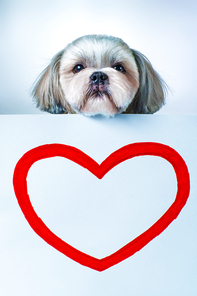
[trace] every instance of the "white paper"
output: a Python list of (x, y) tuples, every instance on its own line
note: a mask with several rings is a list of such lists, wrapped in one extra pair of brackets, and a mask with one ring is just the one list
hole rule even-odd
[[(91, 118), (78, 115), (57, 115), (52, 116), (40, 115), (0, 116), (0, 181), (0, 232), (1, 236), (0, 253), (0, 295), (48, 295), (99, 295), (106, 296), (131, 295), (162, 296), (171, 295), (176, 296), (197, 295), (197, 255), (196, 250), (197, 238), (196, 229), (197, 195), (196, 170), (197, 116), (131, 115), (122, 115), (112, 118), (95, 117)], [(18, 204), (14, 193), (12, 181), (14, 168), (19, 159), (29, 150), (40, 145), (58, 143), (76, 147), (91, 157), (99, 164), (114, 151), (128, 144), (137, 142), (155, 142), (165, 144), (176, 150), (184, 159), (189, 169), (191, 185), (191, 191), (188, 201), (178, 217), (168, 228), (133, 256), (102, 272), (95, 271), (76, 262), (67, 257), (48, 244), (35, 233), (29, 225)], [(34, 209), (48, 227), (57, 235), (76, 248), (99, 259), (109, 255), (125, 245), (147, 229), (168, 209), (175, 199), (177, 187), (175, 174), (171, 165), (162, 158), (154, 156), (141, 156), (126, 161), (115, 167), (100, 180), (77, 164), (62, 157), (56, 157), (38, 161), (31, 167), (27, 178), (29, 195)]]

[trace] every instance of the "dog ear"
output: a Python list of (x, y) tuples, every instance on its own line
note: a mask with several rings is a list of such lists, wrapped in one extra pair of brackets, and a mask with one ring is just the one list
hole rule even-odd
[[(40, 75), (34, 85), (32, 93), (33, 98), (37, 105), (41, 110), (49, 112), (54, 114), (69, 113), (74, 113), (71, 107), (66, 101), (60, 84), (59, 77), (59, 71), (61, 58), (64, 52), (64, 49), (57, 54), (53, 57), (49, 66), (45, 68), (43, 72)], [(63, 105), (62, 107), (62, 103), (63, 101)]]
[(140, 82), (139, 88), (131, 104), (128, 109), (132, 110), (131, 114), (132, 113), (146, 114), (153, 113), (159, 110), (165, 102), (165, 95), (167, 91), (167, 86), (156, 71), (153, 68), (150, 62), (144, 55), (137, 51), (132, 50), (139, 72)]

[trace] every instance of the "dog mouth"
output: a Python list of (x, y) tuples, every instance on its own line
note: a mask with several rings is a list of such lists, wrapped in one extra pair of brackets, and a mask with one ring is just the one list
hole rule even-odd
[(109, 87), (109, 82), (108, 77), (105, 73), (100, 71), (96, 71), (90, 76), (90, 80), (89, 85), (85, 98), (84, 103), (85, 103), (90, 99), (103, 99), (103, 100), (107, 98), (110, 102), (113, 102), (112, 98), (110, 94)]
[(117, 107), (115, 103), (110, 92), (109, 78), (106, 73), (99, 71), (95, 71), (90, 77), (89, 83), (83, 102), (81, 108), (78, 110), (80, 111), (87, 115), (92, 115), (101, 114), (109, 116), (112, 116), (116, 114), (121, 112), (121, 108)]
[(110, 93), (108, 85), (102, 84), (98, 85), (90, 85), (87, 91), (84, 99), (83, 104), (80, 109), (80, 111), (87, 115), (98, 114), (102, 114), (108, 116), (112, 116), (118, 113), (121, 113), (122, 109), (121, 107), (116, 106)]
[(88, 97), (87, 95), (86, 100), (91, 99), (89, 98), (95, 99), (99, 99), (104, 100), (104, 97), (107, 97), (111, 102), (112, 100), (111, 95), (106, 91), (96, 91), (92, 92)]
[(105, 85), (92, 85), (88, 90), (85, 97), (84, 102), (85, 105), (87, 101), (91, 99), (96, 100), (106, 100), (106, 98), (112, 103), (114, 103), (111, 95), (109, 91), (107, 86)]
[(107, 86), (104, 84), (92, 84), (91, 86), (92, 92), (100, 93), (107, 92)]

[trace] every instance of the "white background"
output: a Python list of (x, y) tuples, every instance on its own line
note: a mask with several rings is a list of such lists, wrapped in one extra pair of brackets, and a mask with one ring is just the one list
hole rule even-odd
[[(98, 117), (91, 118), (74, 115), (56, 115), (52, 116), (36, 115), (1, 115), (0, 120), (0, 226), (0, 295), (7, 296), (17, 295), (24, 296), (44, 295), (49, 296), (59, 295), (84, 296), (118, 296), (122, 295), (147, 296), (196, 296), (197, 292), (197, 234), (196, 230), (197, 220), (197, 185), (196, 135), (197, 121), (196, 116), (138, 115), (122, 115), (109, 119)], [(171, 146), (183, 157), (189, 169), (191, 181), (191, 192), (188, 201), (178, 217), (166, 230), (133, 256), (101, 273), (80, 265), (59, 252), (44, 241), (32, 230), (20, 209), (15, 196), (12, 184), (13, 173), (16, 163), (25, 152), (39, 145), (54, 143), (61, 143), (77, 147), (99, 163), (114, 151), (127, 144), (148, 141), (158, 142)], [(86, 170), (63, 158), (54, 158), (37, 162), (31, 168), (28, 177), (28, 190), (31, 201), (36, 211), (50, 229), (67, 242), (79, 249), (98, 258), (109, 255), (130, 241), (154, 223), (167, 209), (174, 200), (176, 193), (176, 180), (174, 172), (170, 164), (162, 158), (143, 156), (126, 161), (113, 169), (100, 181)]]
[[(197, 275), (196, 198), (197, 194), (196, 181), (196, 130), (197, 126), (196, 117), (172, 116), (154, 116), (119, 116), (110, 120), (98, 117), (93, 119), (80, 116), (0, 116), (0, 123), (0, 256), (0, 294), (4, 296), (66, 295), (77, 296), (101, 295), (152, 296), (197, 296)], [(155, 141), (169, 145), (177, 150), (184, 158), (189, 168), (191, 180), (191, 192), (188, 202), (177, 219), (164, 232), (131, 258), (101, 273), (82, 266), (64, 256), (46, 243), (32, 231), (20, 210), (13, 192), (12, 183), (13, 170), (17, 161), (26, 151), (41, 144), (57, 142), (75, 146), (91, 156), (99, 163), (111, 153), (122, 146), (136, 141)], [(139, 50), (146, 55), (171, 89), (172, 93), (168, 94), (167, 103), (157, 114), (197, 114), (196, 85), (196, 57), (197, 45), (196, 38), (197, 20), (196, 16), (197, 4), (195, 0), (182, 1), (172, 0), (161, 1), (151, 0), (94, 1), (32, 0), (0, 0), (0, 34), (1, 38), (0, 57), (0, 114), (41, 114), (33, 105), (30, 94), (30, 90), (39, 73), (48, 65), (52, 56), (76, 38), (86, 34), (102, 33), (120, 37), (132, 48)], [(80, 173), (79, 168), (67, 163), (66, 167), (73, 172), (74, 178), (68, 175), (64, 162), (51, 160), (33, 167), (29, 175), (29, 189), (34, 207), (54, 232), (80, 249), (99, 258), (109, 254), (136, 236), (155, 220), (169, 205), (175, 193), (175, 179), (171, 167), (164, 161), (151, 158), (139, 158), (118, 167), (102, 181), (102, 186), (95, 180), (83, 173), (83, 181), (76, 180)], [(92, 191), (96, 185), (101, 193), (96, 194), (92, 201)], [(130, 172), (132, 176), (132, 187), (126, 175), (124, 171)], [(84, 201), (80, 201), (81, 187), (85, 193)], [(64, 192), (72, 194), (72, 198), (65, 197)], [(53, 175), (57, 170), (57, 178)], [(66, 184), (71, 185), (68, 190)]]
[(30, 92), (33, 83), (41, 71), (47, 66), (54, 55), (75, 39), (83, 35), (99, 33), (112, 35), (122, 38), (130, 47), (138, 50), (146, 55), (169, 86), (172, 92), (167, 96), (167, 104), (159, 112), (165, 114), (197, 114), (196, 85), (196, 75), (197, 61), (196, 57), (197, 47), (196, 37), (197, 31), (197, 0), (180, 1), (176, 0), (137, 0), (94, 1), (86, 0), (80, 1), (74, 0), (70, 1), (60, 0), (0, 0), (0, 34), (1, 38), (0, 59), (0, 114), (40, 113), (32, 103)]

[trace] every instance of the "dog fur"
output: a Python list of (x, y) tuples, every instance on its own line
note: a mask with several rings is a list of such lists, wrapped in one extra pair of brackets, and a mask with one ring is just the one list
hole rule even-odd
[(131, 48), (119, 38), (103, 35), (87, 35), (77, 39), (68, 45), (61, 51), (53, 57), (50, 64), (40, 75), (34, 86), (32, 94), (35, 101), (40, 109), (54, 114), (71, 113), (69, 114), (82, 113), (86, 115), (94, 115), (101, 114), (107, 116), (113, 116), (119, 113), (130, 114), (134, 113), (143, 114), (153, 113), (159, 110), (163, 105), (165, 101), (165, 95), (167, 87), (165, 83), (154, 69), (148, 59), (141, 53)]

